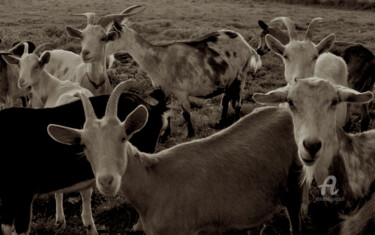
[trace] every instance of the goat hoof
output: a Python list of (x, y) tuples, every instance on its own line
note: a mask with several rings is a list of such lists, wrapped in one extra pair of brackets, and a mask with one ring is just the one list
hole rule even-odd
[(56, 226), (60, 229), (65, 229), (66, 227), (66, 221), (64, 220), (60, 221), (56, 221)]
[(194, 130), (190, 130), (189, 129), (187, 138), (193, 138), (195, 135), (195, 131)]
[(86, 228), (86, 230), (88, 235), (98, 235), (98, 233), (95, 227), (96, 226), (89, 225), (84, 227)]
[(213, 127), (215, 129), (222, 129), (226, 127), (227, 127), (227, 122), (222, 120), (220, 120), (220, 121), (214, 124)]
[(132, 230), (134, 232), (143, 231), (143, 228), (142, 223), (139, 219), (136, 224), (133, 225)]

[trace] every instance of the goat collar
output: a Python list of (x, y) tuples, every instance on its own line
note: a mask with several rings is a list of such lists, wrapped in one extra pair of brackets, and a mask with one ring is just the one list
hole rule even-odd
[(87, 71), (86, 73), (88, 80), (95, 89), (99, 89), (99, 87), (103, 85), (105, 82), (105, 80), (104, 80), (98, 84), (91, 80)]

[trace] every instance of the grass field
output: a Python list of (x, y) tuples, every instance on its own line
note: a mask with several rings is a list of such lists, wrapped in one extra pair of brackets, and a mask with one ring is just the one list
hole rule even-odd
[[(311, 19), (317, 17), (323, 17), (324, 21), (318, 29), (315, 35), (316, 42), (331, 33), (335, 33), (337, 40), (363, 43), (368, 48), (375, 52), (375, 32), (374, 11), (355, 11), (315, 6), (291, 5), (282, 4), (270, 1), (234, 0), (230, 1), (220, 0), (141, 0), (137, 1), (105, 0), (31, 0), (27, 1), (17, 0), (0, 0), (0, 13), (1, 17), (0, 26), (0, 38), (2, 42), (0, 49), (8, 49), (15, 41), (28, 40), (32, 41), (37, 45), (46, 42), (54, 43), (54, 47), (80, 52), (80, 42), (76, 39), (69, 38), (64, 29), (68, 25), (83, 29), (86, 24), (86, 18), (71, 15), (75, 13), (94, 12), (100, 15), (111, 13), (117, 13), (131, 5), (144, 4), (148, 7), (144, 12), (134, 17), (130, 18), (131, 26), (145, 38), (154, 43), (160, 43), (183, 39), (193, 39), (219, 29), (230, 29), (241, 33), (250, 44), (256, 49), (258, 42), (258, 35), (261, 31), (256, 22), (261, 19), (267, 22), (278, 16), (289, 16), (302, 29), (306, 29)], [(55, 207), (53, 195), (44, 195), (36, 198), (33, 208), (34, 213), (31, 234), (80, 234), (84, 233), (80, 215), (80, 203), (73, 197), (66, 196), (64, 202), (67, 221), (67, 227), (64, 231), (55, 227), (54, 220)], [(96, 191), (92, 199), (94, 218), (98, 231), (107, 234), (118, 233), (122, 234), (135, 223), (137, 215), (130, 205), (126, 205), (123, 197), (105, 198)], [(254, 74), (249, 74), (246, 85), (242, 109), (242, 115), (248, 114), (257, 106), (251, 99), (253, 92), (264, 92), (286, 84), (283, 77), (283, 65), (280, 58), (270, 53), (262, 57), (263, 67)], [(220, 118), (220, 96), (207, 100), (192, 98), (192, 121), (197, 133), (196, 138), (202, 138), (218, 131), (210, 127)], [(135, 78), (138, 83), (137, 87), (134, 91), (144, 97), (147, 90), (151, 89), (151, 83), (147, 74), (130, 58), (115, 62), (114, 68), (109, 71), (110, 76), (114, 83), (130, 78)], [(182, 110), (176, 100), (172, 99), (171, 105), (173, 109), (172, 132), (166, 143), (159, 144), (158, 151), (163, 149), (186, 141), (187, 130), (181, 114)], [(288, 234), (288, 222), (282, 213), (277, 213), (274, 219), (270, 219), (267, 234)]]

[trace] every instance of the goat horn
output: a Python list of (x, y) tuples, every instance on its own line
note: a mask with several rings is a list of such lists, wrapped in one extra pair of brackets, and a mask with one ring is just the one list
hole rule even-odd
[(94, 118), (97, 118), (95, 112), (91, 103), (89, 99), (86, 95), (81, 92), (80, 92), (75, 95), (76, 96), (77, 96), (81, 99), (83, 107), (86, 120)]
[[(100, 25), (104, 28), (105, 28), (111, 23), (115, 21), (117, 22), (121, 22), (123, 19), (139, 13), (143, 11), (145, 8), (144, 6), (140, 5), (134, 5), (136, 6), (132, 6), (124, 10), (119, 14), (112, 14), (101, 17), (98, 21), (98, 25)], [(130, 12), (130, 11), (139, 7), (143, 8), (138, 11), (131, 13)]]
[(108, 100), (107, 107), (106, 106), (105, 116), (117, 116), (118, 103), (119, 99), (120, 96), (122, 92), (129, 88), (129, 85), (133, 83), (136, 80), (132, 79), (131, 79), (124, 81), (117, 85), (112, 92)]
[(0, 55), (11, 55), (12, 53), (8, 51), (0, 51)]
[(285, 25), (288, 31), (290, 41), (295, 40), (297, 40), (297, 34), (294, 23), (293, 22), (290, 18), (286, 17), (276, 17), (278, 18), (274, 18), (271, 22), (280, 21)]
[(305, 39), (303, 40), (308, 41), (306, 40), (311, 41), (312, 41), (313, 34), (312, 34), (314, 30), (316, 25), (318, 24), (316, 23), (321, 23), (323, 20), (323, 18), (317, 17), (318, 18), (314, 18), (310, 23), (307, 30), (305, 35)]
[[(36, 47), (34, 51), (33, 52), (34, 54), (39, 55), (45, 50), (49, 48), (52, 48), (53, 45), (50, 43), (44, 43)], [(26, 46), (25, 47), (26, 49)]]
[(143, 5), (134, 5), (132, 6), (131, 6), (121, 12), (121, 14), (130, 14), (130, 12), (134, 9), (142, 7), (142, 8), (141, 10), (136, 12), (137, 13), (132, 13), (135, 14), (136, 14), (144, 10), (145, 8), (145, 6)]
[(92, 25), (96, 23), (94, 22), (96, 14), (91, 12), (86, 12), (88, 13), (74, 14), (72, 15), (77, 16), (86, 16), (87, 18), (87, 25)]

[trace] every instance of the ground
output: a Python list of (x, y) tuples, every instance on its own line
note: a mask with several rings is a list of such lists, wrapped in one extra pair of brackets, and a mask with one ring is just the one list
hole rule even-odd
[[(218, 29), (229, 29), (241, 33), (251, 46), (256, 48), (258, 44), (258, 35), (261, 31), (257, 24), (260, 19), (267, 22), (277, 16), (288, 16), (299, 26), (301, 38), (311, 19), (323, 16), (324, 21), (315, 33), (314, 42), (318, 41), (331, 33), (335, 33), (337, 40), (363, 43), (368, 48), (375, 52), (374, 27), (374, 11), (367, 11), (340, 9), (319, 6), (289, 5), (268, 1), (237, 0), (233, 1), (215, 0), (142, 0), (136, 1), (106, 0), (32, 0), (28, 1), (16, 0), (0, 0), (1, 7), (0, 36), (2, 42), (0, 49), (7, 49), (16, 41), (30, 40), (37, 45), (47, 42), (53, 43), (54, 47), (80, 52), (80, 40), (69, 38), (64, 29), (68, 25), (83, 29), (86, 24), (86, 19), (72, 14), (87, 12), (94, 12), (100, 15), (118, 12), (134, 4), (146, 4), (146, 10), (138, 15), (130, 18), (131, 27), (138, 32), (146, 39), (154, 43), (161, 43), (184, 39), (195, 39)], [(54, 221), (55, 207), (53, 195), (43, 195), (36, 198), (33, 208), (32, 234), (81, 234), (85, 232), (80, 217), (80, 202), (76, 200), (78, 194), (66, 195), (64, 201), (67, 226), (65, 230), (56, 228)], [(135, 223), (137, 216), (135, 210), (125, 203), (125, 199), (121, 197), (105, 198), (95, 191), (92, 201), (95, 222), (99, 232), (107, 234), (123, 234)], [(254, 74), (249, 72), (246, 84), (241, 115), (246, 115), (256, 107), (251, 97), (254, 92), (264, 92), (285, 85), (282, 60), (270, 52), (262, 57), (263, 67)], [(197, 133), (196, 138), (202, 138), (218, 131), (211, 126), (220, 118), (220, 96), (207, 100), (192, 98), (192, 121)], [(132, 59), (123, 52), (116, 55), (119, 60), (109, 72), (113, 85), (132, 77), (137, 80), (137, 86), (133, 91), (146, 98), (145, 92), (152, 88), (149, 77)], [(171, 106), (173, 111), (172, 124), (172, 132), (167, 141), (158, 145), (157, 151), (185, 142), (187, 132), (185, 123), (182, 117), (182, 109), (176, 100), (172, 99)], [(266, 234), (288, 234), (288, 223), (283, 213), (278, 213), (268, 222)], [(359, 119), (354, 114), (353, 119)]]

